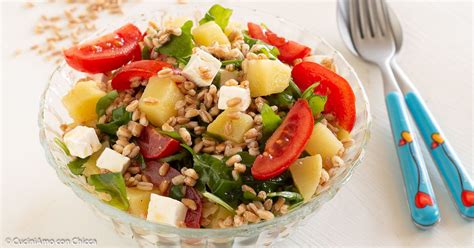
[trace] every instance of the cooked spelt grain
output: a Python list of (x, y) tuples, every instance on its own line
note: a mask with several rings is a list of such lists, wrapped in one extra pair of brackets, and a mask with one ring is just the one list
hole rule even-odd
[(170, 168), (170, 165), (169, 164), (165, 162), (166, 163), (161, 164), (163, 165), (159, 168), (159, 175), (165, 177), (168, 172)]
[(197, 205), (195, 201), (191, 199), (187, 198), (182, 198), (181, 201), (186, 207), (194, 211), (195, 210), (197, 209)]
[(192, 140), (191, 136), (189, 132), (186, 128), (180, 127), (182, 128), (179, 128), (178, 132), (180, 136), (187, 145), (191, 146), (192, 144)]
[(179, 175), (175, 176), (173, 179), (172, 177), (172, 181), (173, 185), (182, 185), (184, 182), (185, 176), (183, 175)]
[(153, 184), (148, 182), (142, 182), (144, 181), (140, 182), (137, 184), (137, 188), (141, 190), (147, 191), (151, 191), (153, 188)]

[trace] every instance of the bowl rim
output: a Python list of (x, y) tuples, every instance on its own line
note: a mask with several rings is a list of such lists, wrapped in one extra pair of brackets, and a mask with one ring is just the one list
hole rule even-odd
[[(354, 78), (362, 96), (361, 100), (364, 104), (367, 117), (366, 123), (363, 127), (364, 131), (360, 151), (356, 154), (353, 163), (345, 169), (343, 173), (337, 176), (330, 187), (325, 190), (294, 210), (270, 220), (264, 221), (258, 223), (233, 227), (219, 229), (205, 228), (188, 228), (176, 227), (164, 224), (150, 222), (146, 220), (132, 215), (125, 211), (120, 210), (102, 201), (98, 197), (81, 186), (70, 180), (64, 171), (58, 169), (60, 166), (54, 157), (51, 148), (52, 144), (47, 141), (46, 136), (46, 126), (44, 116), (45, 110), (46, 96), (51, 85), (54, 76), (68, 65), (64, 61), (58, 65), (49, 78), (47, 83), (41, 96), (38, 118), (40, 142), (44, 150), (48, 163), (53, 167), (61, 181), (72, 189), (77, 196), (90, 205), (98, 209), (102, 213), (108, 216), (113, 222), (118, 221), (132, 226), (165, 233), (171, 233), (192, 238), (213, 237), (211, 238), (226, 237), (230, 234), (235, 235), (255, 234), (256, 230), (264, 230), (270, 227), (289, 223), (304, 210), (310, 210), (309, 214), (316, 212), (310, 207), (315, 207), (332, 199), (343, 185), (345, 185), (352, 176), (356, 168), (361, 164), (365, 157), (366, 149), (370, 137), (372, 121), (370, 106), (366, 92), (356, 72), (340, 52), (324, 39), (303, 27), (296, 24), (280, 16), (256, 9), (232, 5), (230, 2), (225, 4), (235, 10), (250, 11), (268, 17), (277, 19), (285, 24), (285, 26), (294, 28), (305, 33), (309, 36), (318, 40), (333, 51), (342, 61), (347, 67)], [(92, 39), (105, 30), (111, 29), (109, 25), (107, 25), (84, 40)], [(195, 10), (201, 10), (203, 6), (196, 4), (187, 4), (186, 7)], [(123, 22), (129, 21), (138, 17), (126, 18)], [(150, 13), (156, 12), (154, 11), (147, 11)], [(133, 232), (137, 231), (132, 228)]]

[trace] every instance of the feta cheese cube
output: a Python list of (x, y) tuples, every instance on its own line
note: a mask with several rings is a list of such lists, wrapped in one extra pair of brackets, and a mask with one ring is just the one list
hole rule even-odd
[[(198, 50), (192, 55), (190, 60), (183, 70), (181, 74), (189, 80), (195, 83), (200, 87), (205, 87), (210, 85), (217, 74), (222, 64), (218, 59), (214, 57), (210, 54), (200, 49), (196, 49)], [(207, 70), (207, 73), (202, 73), (201, 70)]]
[(219, 109), (224, 110), (228, 108), (227, 103), (227, 101), (233, 98), (237, 97), (241, 99), (241, 104), (237, 105), (237, 109), (240, 111), (244, 111), (250, 106), (251, 102), (250, 90), (248, 88), (244, 88), (239, 86), (222, 86), (219, 90), (219, 94), (218, 107)]
[(184, 221), (186, 216), (187, 211), (187, 207), (181, 202), (171, 198), (152, 193), (150, 197), (150, 201), (148, 207), (147, 220), (152, 222), (159, 223), (168, 224), (174, 226), (178, 226), (179, 223)]
[(113, 173), (119, 172), (124, 173), (126, 169), (127, 169), (130, 162), (129, 158), (107, 147), (101, 154), (97, 160), (96, 164), (98, 168), (106, 169), (111, 172), (115, 172)]
[(65, 134), (63, 140), (71, 154), (71, 155), (82, 158), (85, 158), (89, 156), (93, 153), (97, 151), (101, 148), (101, 144), (94, 129), (89, 127), (82, 126), (78, 126)]

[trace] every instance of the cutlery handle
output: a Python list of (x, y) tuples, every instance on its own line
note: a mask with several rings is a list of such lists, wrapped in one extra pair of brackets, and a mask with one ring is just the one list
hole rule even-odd
[(393, 59), (391, 65), (405, 96), (405, 100), (411, 113), (428, 149), (454, 200), (461, 215), (467, 218), (474, 218), (474, 185), (472, 180), (464, 168), (461, 162), (449, 143), (444, 136), (436, 121), (421, 97), (417, 92), (410, 80), (398, 65)]
[(399, 91), (386, 92), (385, 98), (393, 136), (403, 176), (405, 184), (405, 188), (413, 221), (421, 228), (428, 228), (435, 224), (439, 221), (439, 211), (435, 197), (424, 161), (423, 161), (417, 140), (415, 139), (413, 130), (409, 122), (403, 96)]
[(405, 100), (412, 115), (422, 135), (426, 145), (448, 187), (461, 215), (467, 218), (474, 218), (474, 188), (472, 180), (462, 165), (458, 157), (447, 140), (424, 102), (418, 93), (412, 91), (405, 93)]

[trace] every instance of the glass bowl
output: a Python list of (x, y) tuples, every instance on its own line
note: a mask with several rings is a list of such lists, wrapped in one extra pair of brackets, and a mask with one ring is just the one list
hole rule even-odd
[[(266, 24), (279, 34), (289, 39), (298, 41), (313, 48), (313, 53), (327, 55), (332, 57), (338, 69), (338, 73), (349, 82), (356, 96), (356, 106), (357, 116), (354, 128), (351, 133), (355, 143), (346, 153), (343, 158), (347, 166), (345, 170), (331, 179), (326, 188), (310, 201), (285, 215), (271, 220), (245, 226), (222, 229), (188, 229), (153, 223), (130, 215), (103, 202), (90, 190), (84, 178), (73, 175), (66, 165), (69, 159), (54, 142), (55, 137), (60, 137), (61, 133), (60, 125), (72, 121), (61, 102), (61, 98), (71, 89), (76, 80), (85, 75), (75, 71), (63, 62), (53, 73), (41, 98), (39, 117), (40, 139), (49, 163), (55, 170), (60, 180), (93, 209), (100, 216), (110, 221), (117, 232), (124, 236), (133, 237), (142, 247), (171, 246), (181, 245), (186, 246), (246, 246), (250, 245), (265, 246), (287, 236), (313, 214), (323, 205), (334, 197), (340, 188), (348, 181), (355, 169), (363, 160), (368, 139), (371, 120), (367, 96), (359, 79), (354, 71), (341, 54), (320, 37), (313, 35), (308, 31), (279, 17), (251, 9), (229, 6), (234, 9), (232, 20), (244, 23), (248, 21)], [(175, 5), (148, 12), (107, 27), (90, 38), (112, 31), (127, 22), (132, 22), (144, 30), (147, 25), (148, 20), (153, 19), (159, 23), (168, 16), (189, 16), (198, 21), (207, 8), (200, 5)]]

